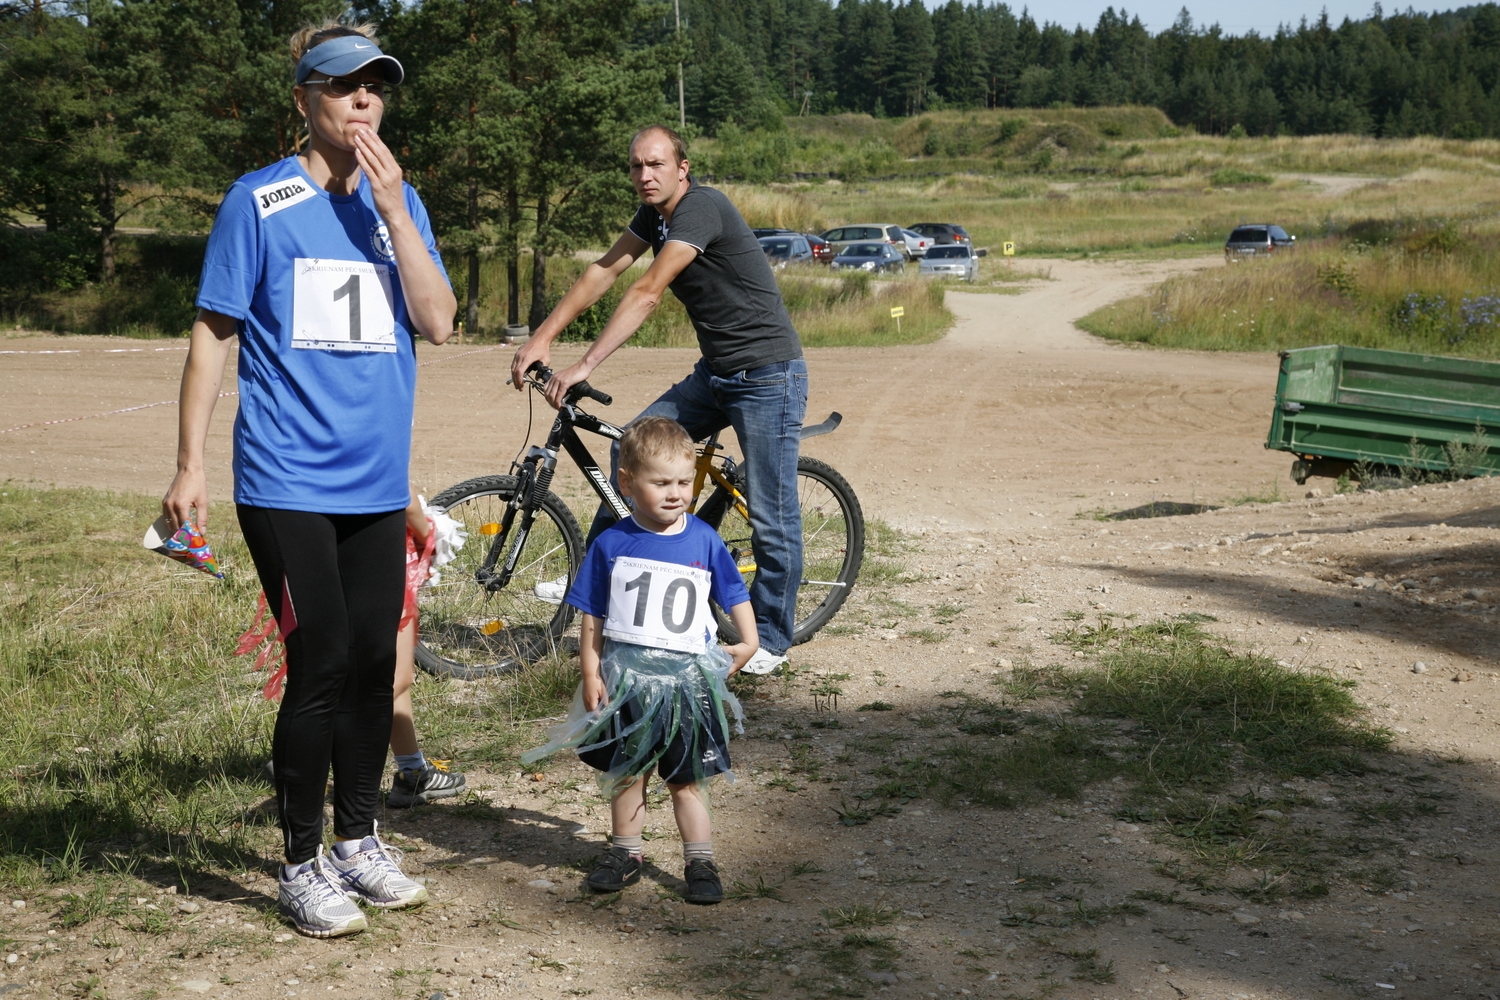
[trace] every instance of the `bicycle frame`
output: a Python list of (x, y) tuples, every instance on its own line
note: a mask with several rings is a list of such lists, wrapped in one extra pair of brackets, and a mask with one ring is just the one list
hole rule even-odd
[[(520, 482), (501, 523), (495, 526), (494, 539), (485, 558), (475, 572), (475, 579), (490, 592), (498, 591), (509, 584), (534, 519), (533, 495), (539, 501), (550, 489), (560, 451), (566, 451), (601, 501), (621, 520), (632, 513), (578, 434), (578, 428), (618, 442), (624, 429), (578, 409), (575, 404), (565, 403), (558, 411), (545, 445), (533, 445), (513, 468)], [(713, 463), (721, 448), (715, 431), (699, 450), (689, 511), (695, 511), (706, 481), (711, 481), (729, 494), (739, 512), (749, 520), (744, 496), (727, 474)], [(755, 572), (754, 564), (740, 567), (742, 575)], [(732, 472), (732, 460), (726, 455), (721, 459)], [(495, 570), (504, 549), (505, 561)], [(519, 527), (514, 523), (518, 512), (522, 515)]]

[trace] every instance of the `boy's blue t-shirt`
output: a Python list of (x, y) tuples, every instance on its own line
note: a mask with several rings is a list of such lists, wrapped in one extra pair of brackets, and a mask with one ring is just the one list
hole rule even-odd
[[(657, 581), (643, 580), (639, 568), (654, 563), (670, 564), (708, 573), (708, 597), (725, 611), (750, 599), (734, 558), (716, 531), (689, 513), (683, 530), (674, 534), (662, 534), (644, 529), (632, 518), (625, 518), (600, 534), (589, 548), (567, 597), (567, 602), (584, 613), (606, 620), (605, 636), (640, 644), (686, 649), (692, 646), (646, 640), (652, 631), (671, 640), (687, 620), (689, 588), (661, 573)], [(623, 574), (625, 607), (613, 609), (624, 626), (644, 626), (640, 634), (615, 633), (611, 629), (611, 584), (622, 559), (632, 568)], [(682, 636), (701, 643), (712, 639), (708, 637)], [(616, 600), (621, 598), (621, 588), (616, 580)]]
[[(334, 196), (314, 183), (294, 156), (242, 177), (227, 190), (209, 238), (196, 305), (239, 320), (239, 409), (234, 432), (235, 501), (240, 504), (328, 513), (371, 513), (401, 509), (410, 502), (408, 472), (416, 374), (414, 343), (389, 235), (376, 209), (367, 179), (362, 177), (355, 195)], [(415, 190), (406, 185), (405, 203), (441, 272), (442, 267), (425, 210)]]

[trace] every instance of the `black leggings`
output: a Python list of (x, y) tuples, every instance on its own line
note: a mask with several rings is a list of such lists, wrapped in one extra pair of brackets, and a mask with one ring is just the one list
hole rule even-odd
[(403, 511), (373, 514), (326, 514), (238, 505), (238, 519), (269, 604), (285, 636), (288, 672), (273, 739), (275, 786), (287, 863), (309, 861), (322, 846), (323, 808), (330, 763), (334, 774), (334, 831), (339, 838), (361, 838), (372, 833), (391, 725), (396, 639), (404, 598), (405, 520)]

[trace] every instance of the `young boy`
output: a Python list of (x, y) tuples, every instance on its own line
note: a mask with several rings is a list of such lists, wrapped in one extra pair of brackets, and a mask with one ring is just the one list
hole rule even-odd
[[(585, 763), (609, 775), (603, 782), (613, 788), (611, 848), (586, 880), (594, 892), (616, 892), (640, 879), (647, 785), (653, 764), (670, 791), (674, 813), (684, 844), (686, 901), (707, 904), (720, 902), (724, 895), (713, 855), (709, 815), (699, 785), (730, 768), (723, 704), (734, 701), (722, 682), (745, 664), (759, 647), (754, 614), (736, 563), (715, 531), (688, 513), (695, 469), (694, 442), (675, 420), (652, 416), (631, 424), (620, 441), (619, 492), (633, 501), (633, 515), (603, 532), (589, 549), (567, 600), (581, 611), (581, 698), (590, 714), (603, 704), (611, 708), (572, 743)], [(729, 613), (743, 640), (738, 645), (718, 648), (709, 598)]]

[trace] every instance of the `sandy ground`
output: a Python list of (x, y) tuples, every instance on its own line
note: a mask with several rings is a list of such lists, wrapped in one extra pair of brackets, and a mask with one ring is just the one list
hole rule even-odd
[[(1071, 320), (1186, 267), (1217, 266), (1216, 259), (1154, 263), (1042, 261), (1053, 277), (1016, 296), (950, 293), (959, 324), (943, 342), (919, 347), (811, 351), (812, 420), (838, 409), (845, 425), (806, 449), (846, 473), (869, 515), (902, 527), (918, 539), (908, 565), (923, 581), (855, 597), (836, 631), (794, 651), (800, 681), (770, 684), (747, 702), (747, 735), (731, 747), (740, 781), (715, 792), (716, 845), (727, 882), (781, 884), (781, 897), (689, 909), (670, 894), (682, 861), (669, 813), (653, 814), (650, 875), (605, 908), (579, 898), (577, 863), (598, 851), (608, 820), (581, 765), (560, 761), (538, 782), (523, 774), (469, 772), (479, 803), (391, 813), (384, 823), (436, 897), (422, 912), (379, 916), (371, 933), (334, 943), (295, 938), (266, 916), (275, 887), (263, 872), (195, 890), (171, 935), (48, 932), (55, 906), (41, 897), (0, 915), (17, 960), (0, 971), (0, 993), (55, 996), (95, 975), (107, 997), (196, 993), (219, 997), (825, 995), (1115, 998), (1490, 997), (1500, 994), (1494, 889), (1486, 873), (1496, 845), (1496, 550), (1500, 540), (1500, 482), (1480, 482), (1365, 495), (1307, 497), (1287, 479), (1289, 457), (1262, 449), (1275, 382), (1275, 356), (1133, 351), (1078, 333)], [(1191, 610), (1213, 616), (1212, 632), (1296, 666), (1345, 676), (1399, 743), (1385, 773), (1333, 782), (1293, 782), (1285, 789), (1308, 804), (1292, 820), (1332, 831), (1350, 826), (1350, 807), (1422, 781), (1437, 810), (1381, 829), (1386, 881), (1363, 887), (1340, 882), (1323, 899), (1258, 906), (1225, 893), (1200, 895), (1155, 873), (1158, 863), (1187, 860), (1154, 828), (1116, 820), (1120, 789), (1096, 787), (1083, 800), (1005, 811), (911, 801), (896, 815), (844, 827), (833, 812), (899, 752), (958, 739), (940, 694), (957, 689), (985, 697), (1014, 664), (1062, 662), (1072, 654), (1050, 640), (1072, 612), (1159, 616)], [(0, 478), (160, 493), (171, 473), (175, 406), (90, 416), (172, 399), (183, 355), (154, 343), (13, 336), (1, 346)], [(505, 467), (523, 442), (526, 400), (503, 383), (508, 350), (423, 349), (413, 478), (425, 492)], [(623, 350), (595, 378), (626, 418), (692, 362), (688, 352)], [(1111, 523), (1078, 516), (1165, 500), (1218, 504), (1275, 486), (1295, 500), (1240, 505), (1192, 516)], [(889, 912), (896, 955), (883, 963), (844, 942), (836, 911), (859, 905)], [(848, 673), (833, 717), (815, 714), (807, 680)], [(227, 490), (228, 398), (214, 427), (212, 485)], [(1137, 890), (1184, 893), (1188, 906), (1134, 901)], [(1080, 978), (1078, 964), (1090, 950), (1114, 981)], [(1090, 920), (1062, 919), (1076, 897), (1099, 910)], [(173, 914), (179, 901), (161, 892), (138, 902)], [(880, 699), (892, 712), (852, 711)]]

